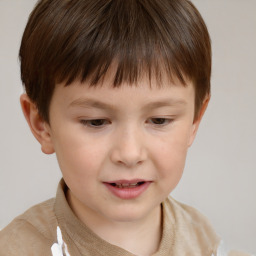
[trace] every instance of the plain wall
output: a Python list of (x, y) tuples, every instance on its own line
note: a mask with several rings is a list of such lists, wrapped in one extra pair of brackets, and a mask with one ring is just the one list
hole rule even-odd
[[(256, 253), (256, 152), (255, 148), (256, 140), (256, 36), (256, 0), (193, 0), (195, 4), (200, 11), (208, 26), (212, 38), (213, 52), (212, 97), (209, 107), (200, 128), (195, 142), (189, 152), (184, 175), (179, 185), (172, 194), (176, 199), (196, 207), (209, 218), (216, 231), (231, 247)], [(55, 196), (56, 187), (61, 175), (54, 155), (48, 156), (41, 153), (39, 144), (32, 136), (21, 111), (19, 103), (19, 96), (22, 92), (19, 69), (18, 52), (21, 37), (29, 14), (36, 1), (32, 0), (0, 0), (0, 138), (0, 229), (6, 225), (16, 216), (24, 211), (29, 207), (41, 201)]]

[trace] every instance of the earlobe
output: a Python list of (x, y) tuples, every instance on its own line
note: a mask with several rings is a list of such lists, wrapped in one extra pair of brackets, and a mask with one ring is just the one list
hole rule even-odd
[(196, 119), (194, 120), (191, 133), (188, 145), (190, 147), (192, 144), (196, 136), (200, 123), (205, 112), (207, 108), (208, 104), (210, 100), (210, 95), (207, 95), (204, 100), (199, 113)]
[(23, 113), (32, 133), (41, 145), (41, 149), (43, 153), (47, 154), (51, 154), (55, 152), (54, 149), (51, 136), (51, 130), (49, 124), (44, 121), (39, 114), (36, 106), (27, 95), (28, 94), (22, 94), (20, 97), (20, 102)]

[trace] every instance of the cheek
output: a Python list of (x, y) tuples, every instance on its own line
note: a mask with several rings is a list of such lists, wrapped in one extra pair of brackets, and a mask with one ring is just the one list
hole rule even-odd
[(175, 147), (176, 148), (172, 147), (170, 149), (170, 144), (166, 144), (168, 145), (162, 147), (162, 154), (158, 153), (159, 158), (157, 158), (161, 161), (157, 161), (158, 165), (156, 166), (158, 174), (159, 186), (159, 190), (163, 193), (165, 197), (173, 191), (179, 182), (182, 176), (185, 164), (186, 154), (187, 151), (180, 144), (180, 148), (176, 143)]
[[(88, 147), (83, 146), (78, 148), (70, 147), (57, 154), (59, 165), (64, 179), (66, 183), (72, 192), (83, 202), (83, 196), (81, 195), (87, 194), (96, 189), (97, 181), (100, 176), (101, 162), (98, 156), (99, 151), (93, 149)], [(92, 196), (90, 193), (90, 198)]]
[(154, 150), (151, 154), (155, 156), (154, 159), (155, 163), (158, 170), (158, 175), (162, 178), (166, 178), (166, 181), (171, 180), (175, 183), (176, 179), (180, 179), (185, 165), (186, 155), (187, 155), (188, 143), (187, 139), (188, 137), (186, 132), (179, 131), (181, 132), (176, 134), (176, 136), (172, 136), (162, 139), (155, 143)]
[(79, 134), (73, 135), (69, 135), (67, 136), (61, 136), (57, 141), (59, 142), (55, 144), (55, 149), (60, 168), (64, 176), (72, 177), (78, 179), (88, 178), (93, 175), (95, 176), (100, 168), (100, 164), (102, 163), (104, 156), (104, 147), (101, 147), (99, 143), (91, 143), (90, 140), (78, 135)]

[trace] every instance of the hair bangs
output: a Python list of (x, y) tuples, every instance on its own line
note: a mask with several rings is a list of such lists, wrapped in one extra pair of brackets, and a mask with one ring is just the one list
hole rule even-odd
[[(156, 80), (158, 85), (161, 85), (163, 77), (167, 78), (172, 83), (176, 78), (184, 85), (186, 84), (184, 75), (187, 77), (191, 72), (187, 72), (192, 67), (191, 63), (186, 63), (188, 51), (180, 48), (180, 47), (172, 36), (173, 31), (166, 31), (165, 26), (167, 21), (157, 13), (153, 6), (144, 1), (126, 1), (108, 1), (101, 9), (101, 13), (94, 15), (93, 20), (90, 20), (90, 30), (81, 30), (79, 34), (77, 31), (78, 25), (75, 20), (69, 28), (70, 31), (63, 31), (63, 37), (69, 34), (69, 38), (60, 38), (58, 46), (58, 56), (56, 65), (50, 64), (56, 68), (52, 76), (55, 77), (57, 83), (65, 82), (66, 85), (70, 85), (74, 80), (78, 79), (82, 82), (88, 81), (91, 86), (99, 85), (110, 69), (115, 74), (111, 74), (113, 87), (117, 87), (124, 83), (133, 85), (138, 83), (141, 78), (147, 77), (150, 83), (152, 78)], [(81, 28), (87, 26), (88, 20), (81, 24), (81, 17), (76, 17), (79, 23)], [(172, 28), (177, 29), (173, 23)], [(167, 36), (170, 40), (165, 40)], [(157, 20), (155, 16), (159, 16)]]

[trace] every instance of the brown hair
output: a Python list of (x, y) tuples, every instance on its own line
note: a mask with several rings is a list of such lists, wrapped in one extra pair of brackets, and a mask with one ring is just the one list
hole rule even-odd
[(114, 75), (113, 86), (120, 86), (124, 81), (134, 85), (143, 75), (147, 74), (150, 80), (153, 75), (161, 85), (161, 77), (166, 73), (172, 82), (175, 77), (179, 79), (181, 83), (185, 85), (187, 79), (192, 81), (195, 87), (196, 94), (195, 103), (195, 118), (206, 95), (210, 93), (211, 59), (211, 47), (210, 38), (205, 24), (200, 14), (191, 2), (187, 0), (40, 0), (31, 14), (24, 32), (20, 49), (21, 77), (27, 93), (30, 98), (36, 105), (42, 118), (49, 123), (49, 107), (55, 84), (65, 82), (66, 86), (70, 85), (76, 78), (82, 81), (89, 80), (92, 86), (97, 85), (107, 72), (114, 61), (117, 67)]

